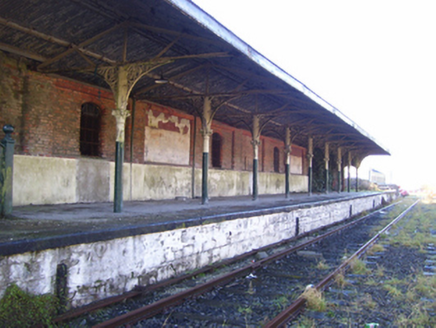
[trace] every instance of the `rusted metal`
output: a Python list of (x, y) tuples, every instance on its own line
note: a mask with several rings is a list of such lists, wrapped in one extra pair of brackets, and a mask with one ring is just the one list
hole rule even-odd
[[(301, 244), (290, 248), (272, 255), (266, 258), (253, 263), (217, 278), (180, 293), (170, 296), (155, 303), (148, 305), (125, 314), (94, 326), (94, 328), (115, 327), (136, 322), (153, 316), (167, 308), (181, 303), (185, 299), (205, 292), (215, 287), (223, 284), (239, 276), (250, 273), (263, 266), (271, 262), (302, 249), (340, 231), (348, 228), (364, 220), (375, 213), (381, 210), (381, 209), (377, 211), (360, 218), (341, 227), (330, 231)], [(300, 308), (304, 302), (304, 299), (297, 300), (298, 304), (294, 305), (296, 309)], [(393, 206), (392, 204), (382, 209), (384, 209)], [(261, 250), (257, 250), (255, 253)]]
[[(334, 278), (338, 274), (345, 271), (352, 261), (362, 256), (380, 237), (383, 234), (387, 231), (396, 223), (404, 217), (419, 201), (419, 199), (409, 207), (398, 216), (366, 243), (358, 250), (338, 267), (337, 269), (328, 275), (314, 287), (318, 290), (323, 290)], [(296, 300), (292, 304), (264, 326), (266, 328), (273, 328), (282, 327), (286, 323), (297, 315), (304, 308), (305, 302), (304, 298), (301, 296)]]
[[(154, 90), (142, 97), (146, 100), (152, 97), (165, 105), (189, 112), (186, 96), (202, 93), (206, 89), (203, 72), (195, 69), (206, 64), (212, 64), (210, 80), (211, 93), (222, 94), (229, 98), (215, 119), (232, 126), (238, 126), (239, 122), (232, 119), (234, 113), (253, 113), (254, 96), (249, 90), (284, 90), (286, 94), (275, 93), (259, 95), (259, 105), (263, 113), (272, 112), (277, 108), (276, 116), (270, 120), (262, 135), (277, 138), (277, 127), (290, 126), (297, 122), (305, 122), (305, 131), (312, 130), (313, 134), (326, 135), (332, 128), (348, 137), (345, 141), (330, 135), (331, 142), (343, 142), (344, 146), (351, 147), (350, 143), (358, 142), (360, 154), (389, 154), (386, 150), (356, 124), (293, 77), (275, 65), (190, 1), (184, 0), (172, 0), (80, 1), (62, 0), (53, 2), (29, 3), (23, 0), (1, 1), (0, 8), (1, 13), (0, 24), (4, 26), (0, 32), (0, 49), (35, 60), (31, 65), (44, 73), (53, 72), (93, 84), (102, 82), (92, 73), (104, 65), (118, 65), (129, 60), (136, 63), (149, 61), (156, 57), (161, 59), (165, 52), (174, 62), (166, 66), (163, 73), (171, 82), (164, 86), (155, 86), (153, 79), (144, 78), (135, 86), (135, 91)], [(305, 144), (305, 136), (297, 136), (294, 142), (300, 146)], [(243, 85), (238, 91), (244, 93), (237, 97), (233, 94), (237, 85)], [(292, 109), (285, 106), (291, 101)], [(62, 17), (75, 17), (66, 20)]]

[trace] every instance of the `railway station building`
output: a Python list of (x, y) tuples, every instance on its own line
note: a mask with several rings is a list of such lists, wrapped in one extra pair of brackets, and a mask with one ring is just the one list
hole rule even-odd
[(15, 150), (13, 184), (13, 205), (97, 202), (114, 202), (114, 211), (121, 211), (124, 200), (172, 199), (176, 197), (200, 197), (204, 204), (212, 197), (267, 194), (338, 190), (344, 185), (343, 166), (358, 165), (365, 156), (388, 152), (356, 124), (301, 83), (261, 55), (190, 1), (167, 0), (127, 1), (50, 1), (34, 2), (24, 1), (3, 1), (0, 5), (0, 125), (11, 124), (14, 128)]
[[(146, 286), (207, 265), (247, 253), (347, 219), (391, 201), (395, 196), (388, 193), (341, 193), (351, 190), (350, 178), (344, 175), (345, 167), (358, 166), (368, 155), (387, 155), (388, 151), (354, 122), (303, 84), (266, 58), (189, 0), (41, 0), (6, 0), (0, 2), (0, 123), (6, 135), (2, 140), (0, 162), (0, 216), (27, 210), (18, 220), (22, 227), (33, 226), (10, 239), (7, 230), (15, 220), (1, 220), (0, 249), (0, 298), (9, 284), (16, 284), (32, 294), (56, 293), (59, 267), (68, 272), (64, 290), (71, 308), (132, 290), (136, 285)], [(76, 217), (64, 218), (78, 209), (86, 209), (72, 232), (64, 227)], [(226, 212), (223, 200), (248, 202), (253, 208), (242, 210), (239, 203)], [(267, 198), (279, 198), (282, 203), (274, 207), (266, 201), (262, 208), (259, 204)], [(187, 200), (182, 210), (175, 207), (175, 199)], [(141, 204), (140, 210), (128, 213), (127, 206)], [(49, 218), (44, 210), (62, 208)], [(147, 216), (145, 209), (154, 205), (154, 213)], [(101, 204), (108, 211), (95, 213)], [(42, 224), (51, 232), (46, 236)]]

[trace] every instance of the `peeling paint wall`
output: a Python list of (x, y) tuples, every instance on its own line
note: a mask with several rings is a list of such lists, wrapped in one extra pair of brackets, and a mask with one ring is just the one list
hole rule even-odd
[(294, 236), (296, 232), (296, 218), (299, 218), (299, 233), (306, 232), (350, 217), (350, 207), (355, 210), (354, 214), (371, 209), (380, 205), (383, 199), (390, 201), (390, 194), (380, 194), (356, 199), (334, 202), (325, 202), (303, 207), (293, 206), (285, 211), (267, 215), (255, 214), (249, 218), (241, 218), (222, 222), (110, 240), (22, 254), (2, 257), (0, 271), (0, 298), (10, 283), (15, 283), (23, 289), (36, 294), (54, 292), (55, 276), (57, 264), (64, 263), (68, 268), (68, 297), (73, 307), (81, 306), (96, 300), (115, 295), (131, 290), (136, 285), (145, 286), (203, 266), (242, 254), (250, 251)]
[(158, 113), (156, 117), (152, 110), (147, 112), (148, 119), (148, 123), (145, 129), (145, 138), (144, 161), (149, 162), (166, 163), (186, 165), (189, 165), (190, 157), (190, 139), (191, 135), (190, 128), (190, 120), (178, 117), (174, 115), (167, 115), (164, 113)]
[[(43, 74), (30, 70), (20, 61), (0, 51), (0, 126), (8, 122), (16, 128), (12, 136), (15, 141), (14, 196), (13, 205), (46, 204), (111, 201), (113, 197), (113, 163), (115, 156), (116, 123), (112, 113), (114, 102), (112, 93), (108, 90), (58, 76)], [(132, 168), (133, 176), (129, 175), (131, 165), (125, 165), (123, 181), (124, 200), (168, 199), (178, 196), (191, 197), (192, 166), (195, 165), (195, 195), (200, 196), (198, 187), (201, 183), (198, 169), (202, 168), (202, 140), (200, 119), (176, 109), (144, 101), (136, 101), (134, 122), (132, 102), (128, 107), (132, 112), (126, 123), (125, 162), (133, 162)], [(214, 120), (211, 128), (222, 137), (221, 169), (210, 169), (210, 197), (252, 194), (251, 174), (253, 159), (252, 137), (248, 131), (236, 128)], [(279, 193), (284, 191), (284, 177), (274, 174), (273, 150), (276, 146), (280, 151), (279, 172), (284, 173), (284, 145), (282, 140), (262, 136), (259, 193)], [(81, 105), (89, 102), (97, 105), (101, 111), (98, 158), (82, 156), (80, 152), (80, 137)], [(292, 149), (293, 160), (291, 164), (291, 171), (294, 191), (306, 191), (305, 176), (304, 148), (294, 145)]]
[(32, 156), (14, 155), (14, 162), (13, 191), (14, 189), (13, 205), (44, 204), (49, 204), (72, 203), (77, 202), (76, 193), (76, 160), (72, 159), (45, 157)]
[[(113, 201), (114, 193), (114, 163), (106, 160), (85, 158), (70, 159), (64, 158), (14, 155), (14, 179), (13, 183), (14, 193), (13, 206), (35, 204), (54, 204), (84, 202), (102, 202)], [(172, 199), (176, 197), (192, 197), (192, 168), (187, 166), (181, 166), (150, 164), (125, 163), (123, 170), (123, 195), (125, 200)], [(209, 197), (249, 195), (252, 193), (252, 173), (247, 171), (241, 171), (209, 169)], [(264, 194), (271, 194), (284, 193), (284, 182), (285, 178), (283, 174), (259, 172), (259, 193)], [(307, 176), (299, 175), (291, 175), (291, 191), (300, 192), (307, 191)], [(195, 196), (201, 196), (201, 169), (195, 169)]]

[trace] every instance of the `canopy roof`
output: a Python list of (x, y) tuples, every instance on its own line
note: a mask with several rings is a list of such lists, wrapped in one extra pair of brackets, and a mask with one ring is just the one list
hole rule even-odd
[[(0, 50), (28, 58), (30, 67), (44, 73), (54, 73), (103, 87), (108, 87), (105, 81), (97, 74), (98, 68), (108, 66), (145, 63), (154, 63), (156, 68), (150, 71), (134, 85), (131, 96), (170, 106), (198, 116), (201, 111), (204, 96), (212, 97), (213, 108), (218, 108), (214, 119), (239, 128), (250, 129), (252, 115), (259, 114), (263, 125), (262, 135), (283, 139), (285, 127), (291, 127), (293, 143), (306, 146), (308, 136), (313, 136), (320, 146), (326, 142), (355, 151), (362, 157), (375, 154), (388, 154), (387, 150), (346, 116), (248, 45), (189, 0), (6, 0), (0, 2)], [(162, 77), (168, 80), (167, 84), (156, 84), (155, 80)]]

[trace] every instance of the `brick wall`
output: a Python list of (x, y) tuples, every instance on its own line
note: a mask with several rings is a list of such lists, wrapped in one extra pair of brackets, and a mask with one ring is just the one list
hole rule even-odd
[[(24, 155), (70, 158), (80, 157), (80, 117), (82, 104), (89, 102), (98, 105), (101, 111), (100, 154), (103, 159), (114, 160), (116, 127), (112, 111), (114, 107), (113, 95), (109, 90), (96, 87), (53, 75), (47, 75), (30, 71), (19, 61), (0, 52), (0, 124), (10, 123), (15, 127), (16, 153)], [(144, 101), (136, 101), (135, 106), (135, 119), (132, 131), (132, 117), (127, 117), (126, 130), (125, 161), (131, 161), (131, 150), (130, 141), (133, 133), (133, 142), (132, 159), (135, 164), (147, 162), (144, 155), (145, 143), (145, 131), (148, 126), (149, 119), (148, 115), (159, 115), (163, 112), (165, 118), (187, 119), (190, 123), (187, 149), (190, 153), (189, 158), (183, 165), (192, 165), (194, 159), (196, 168), (201, 168), (202, 164), (203, 142), (200, 119), (192, 116), (180, 111)], [(219, 122), (213, 122), (212, 129), (222, 137), (221, 168), (226, 170), (251, 171), (253, 159), (252, 137), (250, 131), (240, 130)], [(274, 147), (279, 148), (279, 172), (284, 172), (284, 164), (283, 141), (262, 136), (259, 154), (259, 171), (274, 172)], [(158, 128), (167, 131), (177, 130), (173, 121), (160, 124)], [(294, 145), (292, 154), (304, 157), (305, 150)], [(132, 112), (133, 102), (129, 101), (128, 109)], [(169, 143), (161, 146), (171, 148), (173, 144)], [(195, 138), (195, 160), (194, 157), (194, 136)]]

